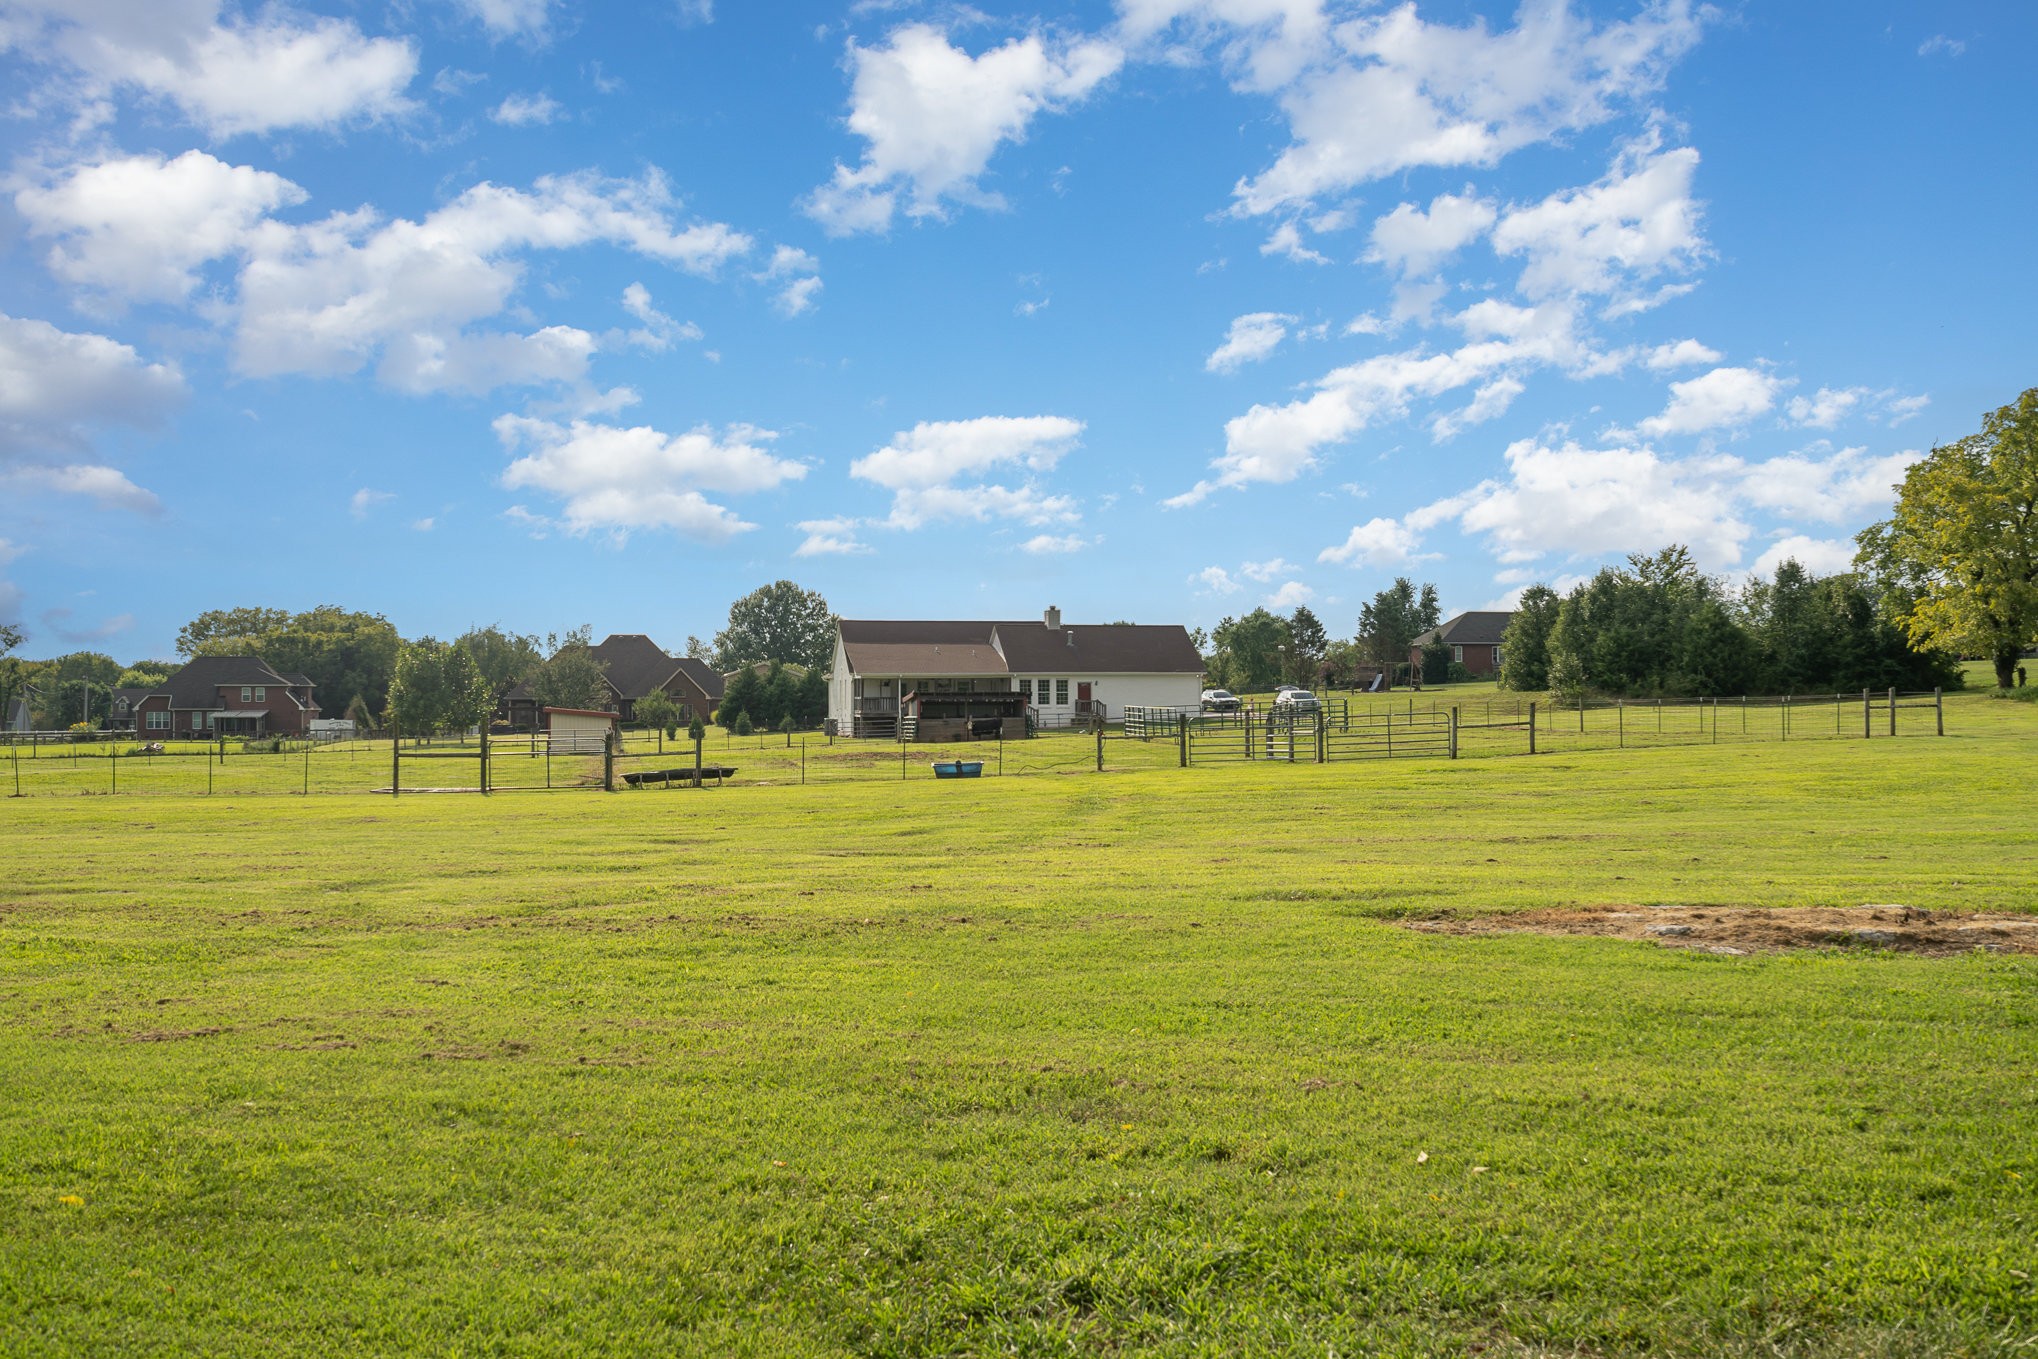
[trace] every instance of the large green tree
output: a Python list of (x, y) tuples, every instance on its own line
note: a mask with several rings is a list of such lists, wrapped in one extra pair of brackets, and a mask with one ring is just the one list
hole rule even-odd
[(23, 694), (26, 684), (23, 662), (11, 654), (24, 640), (24, 635), (18, 626), (0, 623), (0, 726), (4, 726), (12, 716), (14, 704)]
[(1266, 692), (1282, 681), (1292, 645), (1289, 621), (1261, 607), (1238, 618), (1223, 618), (1212, 633), (1213, 650), (1208, 671), (1212, 683), (1241, 694)]
[(546, 642), (549, 658), (527, 677), (527, 684), (540, 706), (594, 710), (604, 710), (612, 700), (612, 693), (606, 681), (606, 666), (591, 653), (591, 628), (584, 625), (562, 636), (549, 635)]
[(1499, 687), (1522, 692), (1539, 692), (1548, 689), (1550, 660), (1549, 639), (1562, 601), (1554, 590), (1544, 584), (1532, 584), (1524, 590), (1503, 635)]
[(1905, 474), (1891, 518), (1859, 534), (1857, 564), (1874, 578), (1894, 619), (1919, 647), (1980, 652), (1991, 660), (1999, 688), (2011, 688), (2019, 653), (2038, 639), (2038, 387), (1984, 417), (1981, 431), (1937, 448)]
[(1409, 577), (1399, 577), (1388, 589), (1378, 592), (1372, 601), (1362, 607), (1357, 640), (1365, 660), (1385, 666), (1408, 662), (1416, 636), (1440, 625), (1442, 620), (1437, 591), (1433, 584), (1416, 585)]
[(1329, 643), (1326, 631), (1317, 616), (1305, 605), (1297, 605), (1289, 619), (1290, 642), (1288, 660), (1288, 682), (1312, 688), (1322, 680), (1321, 669)]
[(199, 615), (178, 632), (177, 648), (180, 655), (256, 655), (281, 673), (301, 673), (312, 681), (314, 697), (328, 715), (359, 694), (378, 712), (385, 706), (401, 642), (396, 630), (382, 615), (323, 605), (301, 613), (258, 607), (213, 610)]
[(770, 661), (826, 669), (832, 662), (835, 620), (823, 596), (782, 578), (733, 602), (726, 628), (716, 634), (714, 666), (727, 673), (741, 666)]
[(389, 691), (389, 710), (400, 734), (416, 737), (450, 731), (464, 732), (483, 721), (493, 705), (493, 693), (466, 650), (428, 637), (402, 646)]
[(499, 692), (527, 677), (543, 663), (545, 657), (539, 637), (512, 633), (493, 625), (472, 628), (453, 643), (467, 653), (493, 691)]

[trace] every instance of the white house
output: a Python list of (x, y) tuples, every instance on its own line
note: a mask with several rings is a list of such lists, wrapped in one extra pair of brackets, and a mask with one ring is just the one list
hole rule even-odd
[(829, 716), (838, 735), (895, 737), (907, 694), (1020, 694), (1036, 727), (1058, 726), (1099, 716), (1116, 722), (1128, 706), (1198, 707), (1202, 682), (1202, 659), (1185, 628), (1178, 625), (1064, 625), (1058, 608), (1049, 608), (1040, 620), (1011, 622), (918, 620), (910, 621), (839, 620), (829, 687)]

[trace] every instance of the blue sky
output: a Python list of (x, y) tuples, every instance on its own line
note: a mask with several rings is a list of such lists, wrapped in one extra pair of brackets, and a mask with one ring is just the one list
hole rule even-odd
[(1341, 3), (1337, 0), (1132, 0), (1041, 8), (893, 3), (740, 5), (725, 0), (437, 0), (257, 6), (230, 0), (0, 0), (7, 111), (0, 306), (0, 616), (27, 628), (29, 654), (168, 655), (178, 626), (207, 607), (340, 605), (386, 613), (407, 636), (477, 625), (711, 636), (738, 594), (790, 575), (851, 617), (1029, 616), (1054, 603), (1073, 619), (1189, 622), (1307, 601), (1336, 634), (1397, 574), (1435, 581), (1454, 612), (1679, 540), (1727, 576), (1795, 557), (1835, 571), (1910, 461), (2031, 385), (2038, 100), (2027, 79), (2038, 9), (2023, 3)]

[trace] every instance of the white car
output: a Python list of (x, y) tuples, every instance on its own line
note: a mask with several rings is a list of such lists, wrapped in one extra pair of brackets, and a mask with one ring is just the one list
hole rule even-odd
[(1277, 711), (1300, 712), (1314, 712), (1321, 709), (1323, 703), (1309, 691), (1297, 688), (1287, 688), (1277, 694), (1274, 701), (1274, 706)]

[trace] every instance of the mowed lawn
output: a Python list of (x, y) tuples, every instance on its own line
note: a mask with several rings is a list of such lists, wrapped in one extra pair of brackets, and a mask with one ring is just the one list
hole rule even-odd
[(2038, 911), (2037, 706), (1963, 697), (1949, 706), (1950, 737), (1561, 753), (1530, 758), (1184, 770), (600, 795), (27, 798), (0, 802), (0, 1354), (57, 1354), (2018, 1354), (2038, 1341), (2038, 957), (1983, 954), (1934, 961), (1865, 949), (1732, 957), (1596, 938), (1418, 935), (1401, 918), (1577, 904), (1690, 902)]

